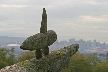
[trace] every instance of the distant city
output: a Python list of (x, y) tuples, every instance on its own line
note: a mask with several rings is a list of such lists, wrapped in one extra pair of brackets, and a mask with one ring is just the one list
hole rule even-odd
[[(93, 54), (98, 55), (96, 56), (102, 60), (106, 60), (108, 57), (107, 58), (108, 52), (108, 43), (104, 43), (106, 42), (102, 43), (98, 42), (95, 40), (91, 41), (91, 40), (86, 41), (82, 39), (76, 40), (74, 39), (76, 38), (71, 38), (73, 39), (69, 39), (68, 41), (59, 41), (57, 40), (54, 44), (49, 47), (50, 49), (50, 51), (57, 50), (61, 48), (63, 48), (70, 45), (77, 43), (79, 44), (79, 52), (85, 54)], [(26, 38), (15, 37), (1, 36), (0, 37), (0, 48), (4, 47), (10, 49), (11, 48), (15, 48), (15, 55), (17, 56), (23, 53), (24, 51), (25, 50), (21, 50), (19, 46), (20, 46), (25, 39)]]

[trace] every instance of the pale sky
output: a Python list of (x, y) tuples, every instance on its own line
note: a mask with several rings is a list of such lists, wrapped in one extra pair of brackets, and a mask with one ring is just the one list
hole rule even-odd
[(108, 0), (0, 0), (0, 36), (7, 36), (24, 37), (28, 37), (37, 33), (39, 33), (39, 31), (41, 23), (41, 17), (43, 8), (46, 8), (48, 20), (48, 30), (55, 30), (58, 36), (58, 40), (67, 40), (74, 37), (74, 38), (88, 40), (92, 40), (96, 39), (97, 41), (104, 42), (108, 42)]

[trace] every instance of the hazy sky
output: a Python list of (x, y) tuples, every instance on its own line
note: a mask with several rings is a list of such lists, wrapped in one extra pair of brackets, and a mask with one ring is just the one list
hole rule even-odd
[(0, 36), (12, 36), (23, 37), (27, 37), (34, 34), (38, 33), (40, 28), (41, 22), (41, 17), (43, 8), (45, 7), (47, 11), (48, 19), (48, 30), (54, 30), (58, 34), (58, 38), (59, 40), (63, 40), (75, 37), (76, 38), (81, 38), (87, 40), (91, 40), (96, 39), (97, 41), (104, 42), (108, 42), (108, 0), (0, 0)]

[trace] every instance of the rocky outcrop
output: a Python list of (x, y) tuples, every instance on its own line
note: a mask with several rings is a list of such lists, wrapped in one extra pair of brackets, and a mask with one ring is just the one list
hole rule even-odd
[(71, 56), (75, 54), (78, 50), (79, 49), (79, 45), (78, 44), (75, 44), (71, 45), (67, 47), (62, 48), (59, 50), (50, 52), (49, 55), (43, 55), (42, 58), (38, 59), (34, 58), (30, 60), (28, 60), (15, 64), (11, 66), (8, 66), (0, 70), (0, 72), (60, 72), (60, 71), (68, 66), (70, 59)]

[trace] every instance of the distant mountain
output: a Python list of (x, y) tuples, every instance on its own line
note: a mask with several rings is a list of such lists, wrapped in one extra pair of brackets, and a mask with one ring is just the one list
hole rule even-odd
[(5, 47), (9, 44), (20, 44), (27, 38), (19, 37), (12, 37), (4, 36), (0, 36), (0, 47)]
[(0, 36), (0, 48), (4, 47), (8, 49), (15, 48), (15, 52), (14, 52), (16, 57), (23, 53), (25, 51), (21, 49), (20, 48), (19, 46), (7, 46), (10, 44), (11, 45), (16, 44), (21, 45), (22, 43), (26, 38), (20, 37), (12, 37), (4, 36)]

